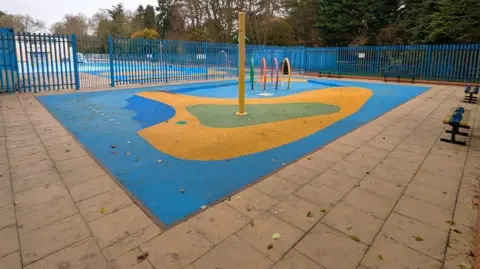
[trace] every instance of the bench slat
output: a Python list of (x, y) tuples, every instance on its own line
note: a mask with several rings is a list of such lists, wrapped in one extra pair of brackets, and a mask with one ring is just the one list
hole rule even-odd
[(471, 114), (471, 110), (465, 110), (463, 114), (462, 118), (460, 122), (460, 126), (463, 127), (470, 127), (469, 124)]
[(474, 94), (478, 94), (479, 92), (479, 87), (475, 87), (474, 91), (473, 92)]
[(453, 115), (450, 121), (450, 123), (459, 124), (461, 122), (463, 114), (465, 110), (463, 107), (458, 107), (454, 114)]
[(468, 86), (466, 87), (464, 92), (466, 93), (470, 93), (471, 87), (472, 86)]
[(449, 124), (451, 119), (452, 119), (453, 114), (455, 113), (457, 109), (456, 107), (452, 107), (449, 112), (448, 112), (443, 120), (444, 125), (445, 124)]

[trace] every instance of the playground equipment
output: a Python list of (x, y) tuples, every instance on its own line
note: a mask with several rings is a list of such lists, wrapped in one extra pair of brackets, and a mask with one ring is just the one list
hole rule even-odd
[(264, 91), (266, 89), (266, 85), (267, 69), (265, 57), (261, 59), (260, 74), (260, 86), (263, 86)]
[[(245, 12), (239, 12), (238, 23), (238, 33), (239, 31), (238, 40), (238, 63), (245, 63)], [(239, 115), (246, 115), (247, 113), (245, 110), (245, 75), (244, 70), (245, 72), (244, 64), (239, 64), (239, 76), (238, 99), (238, 104), (239, 108), (236, 114)]]
[(251, 90), (255, 89), (254, 88), (254, 62), (253, 58), (251, 58), (250, 71), (250, 78)]
[[(285, 86), (285, 80), (287, 83), (287, 89), (291, 88), (290, 87), (291, 77), (291, 70), (290, 63), (288, 58), (284, 58), (281, 66), (282, 74), (283, 75), (279, 76), (278, 60), (275, 56), (272, 60), (272, 65), (270, 70), (271, 72), (270, 76), (271, 80), (271, 87), (275, 87), (275, 90), (278, 90), (279, 79), (282, 83), (282, 86)], [(267, 75), (268, 77), (267, 71), (268, 71), (265, 58), (263, 57), (260, 63), (260, 73), (259, 80), (260, 86), (263, 86), (264, 92), (267, 88)], [(254, 79), (254, 61), (251, 57), (250, 72), (250, 78), (251, 88), (253, 91), (255, 82)], [(273, 78), (275, 73), (275, 79)]]
[(275, 88), (277, 91), (278, 85), (279, 76), (278, 61), (276, 57), (274, 57), (273, 60), (271, 68), (271, 83), (273, 87), (274, 77), (273, 78), (274, 73), (274, 69), (276, 71)]
[(291, 88), (290, 87), (291, 77), (291, 68), (290, 63), (288, 59), (289, 58), (284, 58), (281, 65), (282, 74), (281, 78), (282, 84), (283, 87), (285, 80), (285, 75), (287, 75), (287, 82), (288, 80), (287, 89)]
[(225, 59), (225, 71), (224, 71), (225, 73), (223, 74), (223, 78), (225, 78), (225, 75), (228, 71), (229, 73), (229, 66), (228, 57), (227, 53), (223, 50), (222, 49), (219, 53), (219, 54), (223, 54)]

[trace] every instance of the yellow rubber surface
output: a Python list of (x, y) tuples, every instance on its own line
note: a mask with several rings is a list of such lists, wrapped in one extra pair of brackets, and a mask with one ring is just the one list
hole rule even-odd
[[(271, 104), (305, 102), (315, 102), (334, 105), (340, 108), (339, 112), (331, 114), (292, 119), (256, 125), (233, 128), (214, 128), (203, 126), (198, 119), (189, 113), (186, 107), (198, 104), (236, 104), (237, 100), (231, 99), (207, 98), (160, 92), (142, 92), (137, 95), (173, 106), (176, 112), (175, 116), (168, 121), (141, 130), (137, 133), (144, 138), (158, 150), (178, 158), (194, 160), (219, 160), (237, 157), (267, 150), (287, 144), (312, 134), (358, 111), (372, 95), (371, 90), (352, 87), (337, 87), (326, 89), (308, 91), (293, 95), (271, 98), (248, 99), (246, 104)], [(184, 120), (187, 124), (176, 124)]]

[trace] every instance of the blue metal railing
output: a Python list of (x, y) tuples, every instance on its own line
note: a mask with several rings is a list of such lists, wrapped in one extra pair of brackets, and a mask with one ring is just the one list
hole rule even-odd
[(414, 76), (419, 79), (473, 83), (480, 83), (480, 44), (460, 44), (458, 45), (421, 45), (399, 46), (376, 46), (354, 47), (316, 48), (307, 48), (305, 70), (307, 72), (319, 72), (328, 70), (350, 75), (367, 76), (380, 76), (389, 69), (402, 70), (403, 73)]
[(74, 59), (76, 54), (75, 37), (66, 35), (54, 35), (22, 33), (13, 33), (13, 31), (6, 31), (0, 28), (0, 88), (2, 93), (27, 92), (35, 92), (64, 89), (80, 89), (78, 84), (79, 78), (75, 71), (76, 60)]
[[(113, 87), (117, 85), (166, 83), (178, 81), (205, 80), (238, 77), (238, 48), (236, 44), (163, 40), (117, 38), (77, 37), (73, 35), (56, 35), (21, 33), (14, 33), (12, 29), (0, 28), (0, 93), (27, 92), (34, 92), (64, 89), (76, 89)], [(313, 48), (246, 45), (245, 72), (249, 72), (252, 57), (257, 73), (260, 66), (261, 58), (265, 57), (269, 68), (274, 57), (280, 62), (285, 57), (289, 58), (294, 73), (312, 73), (328, 71), (357, 76), (379, 76), (392, 71), (404, 73), (418, 79), (448, 81), (467, 83), (480, 83), (480, 44), (462, 44), (458, 45), (367, 46), (349, 47), (329, 47)]]

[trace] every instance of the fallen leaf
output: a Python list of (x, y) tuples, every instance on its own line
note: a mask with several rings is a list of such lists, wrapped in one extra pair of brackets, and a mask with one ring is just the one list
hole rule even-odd
[(67, 148), (66, 152), (70, 152), (69, 148), (68, 150)]
[(276, 233), (272, 234), (272, 239), (277, 240), (280, 238), (280, 233)]
[(451, 225), (454, 226), (455, 225), (455, 221), (449, 220), (447, 220), (446, 223)]
[(379, 255), (377, 256), (379, 260), (383, 260), (384, 259), (382, 255), (381, 254), (377, 254)]
[(367, 171), (366, 174), (369, 175), (371, 173)]
[(159, 160), (156, 162), (161, 163), (162, 163), (162, 160)]
[(412, 235), (413, 238), (415, 238), (415, 240), (420, 242), (425, 240), (420, 236)]
[(443, 194), (447, 194), (448, 193), (444, 191)]
[(312, 215), (311, 211), (308, 211), (306, 215), (308, 217), (313, 217), (313, 213)]
[(231, 201), (231, 196), (227, 196), (226, 200)]
[(309, 157), (305, 158), (308, 160), (313, 160)]
[(402, 187), (402, 185), (401, 184), (397, 184), (396, 183), (397, 187)]
[(462, 269), (472, 269), (472, 266), (468, 263), (463, 262), (463, 263), (459, 265), (459, 268)]
[(254, 221), (253, 220), (249, 223), (251, 227), (254, 227)]
[(241, 195), (237, 195), (236, 197), (237, 199), (241, 199), (243, 197)]
[(273, 248), (273, 246), (274, 245), (270, 244), (267, 246), (267, 250), (268, 248), (269, 250)]
[(457, 229), (453, 227), (450, 227), (451, 230), (457, 233), (462, 234), (462, 232)]
[(200, 207), (202, 208), (200, 209), (204, 210), (208, 207), (205, 205), (204, 205)]
[(474, 198), (473, 200), (472, 198), (472, 204), (475, 205), (479, 205), (479, 199), (478, 198)]
[(351, 239), (356, 240), (354, 241), (360, 242), (360, 238), (359, 237), (354, 235), (355, 236), (351, 236)]
[(137, 263), (140, 263), (141, 262), (147, 258), (149, 254), (150, 253), (146, 252), (141, 255), (137, 256)]
[(368, 212), (366, 213), (370, 216), (373, 216), (374, 214), (370, 212)]
[(323, 208), (319, 210), (324, 213), (327, 212), (327, 209)]

